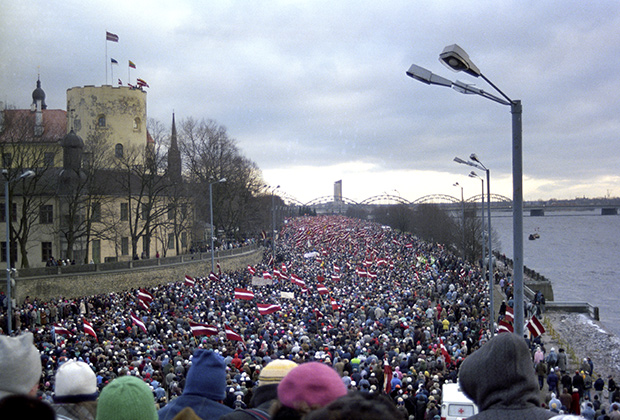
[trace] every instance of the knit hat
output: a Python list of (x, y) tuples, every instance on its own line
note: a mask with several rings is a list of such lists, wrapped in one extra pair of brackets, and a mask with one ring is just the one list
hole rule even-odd
[(201, 349), (197, 349), (193, 354), (191, 367), (188, 372), (184, 389), (183, 394), (188, 394), (201, 396), (216, 401), (224, 400), (226, 396), (226, 365), (222, 356), (210, 350)]
[(149, 386), (138, 378), (131, 376), (122, 376), (111, 381), (108, 385), (103, 388), (97, 404), (96, 420), (158, 420), (158, 417), (152, 392)]
[(299, 365), (291, 361), (287, 360), (275, 360), (266, 365), (259, 375), (259, 386), (274, 384), (279, 384), (286, 375), (293, 369)]
[(299, 409), (306, 405), (311, 408), (322, 407), (342, 396), (347, 395), (347, 389), (342, 380), (336, 371), (330, 367), (318, 362), (308, 362), (300, 365), (291, 370), (278, 385), (278, 398), (283, 405), (295, 409)]
[(55, 389), (54, 402), (59, 403), (70, 403), (84, 401), (94, 401), (97, 397), (97, 380), (93, 371), (89, 365), (80, 361), (71, 360), (62, 364), (58, 370), (55, 377)]
[(12, 394), (28, 394), (32, 389), (40, 380), (42, 370), (40, 354), (36, 347), (33, 345), (33, 334), (29, 332), (15, 337), (11, 337), (3, 335), (0, 336), (0, 398)]

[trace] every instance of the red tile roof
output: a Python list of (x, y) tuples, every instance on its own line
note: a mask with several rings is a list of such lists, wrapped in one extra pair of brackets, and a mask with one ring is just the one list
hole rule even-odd
[(42, 119), (44, 130), (42, 136), (38, 137), (34, 135), (36, 112), (24, 109), (10, 109), (1, 111), (2, 115), (0, 127), (0, 142), (6, 143), (12, 142), (52, 143), (57, 142), (65, 136), (67, 132), (67, 112), (63, 110), (42, 110)]

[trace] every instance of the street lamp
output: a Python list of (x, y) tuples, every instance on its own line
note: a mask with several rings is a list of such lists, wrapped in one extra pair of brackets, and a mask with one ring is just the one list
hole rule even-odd
[(214, 272), (214, 266), (215, 268), (214, 259), (214, 227), (213, 214), (212, 191), (212, 186), (215, 184), (226, 182), (226, 178), (221, 178), (220, 180), (209, 183), (209, 190), (210, 210), (211, 236), (211, 272)]
[(465, 212), (464, 197), (463, 186), (462, 186), (457, 182), (452, 185), (460, 187), (461, 191), (462, 218), (461, 222), (462, 234), (462, 255), (463, 263), (465, 260)]
[(6, 235), (5, 239), (6, 251), (6, 268), (7, 314), (7, 335), (11, 336), (12, 322), (12, 304), (11, 281), (11, 270), (12, 272), (11, 264), (10, 241), (10, 211), (9, 184), (24, 179), (30, 178), (34, 176), (35, 172), (31, 170), (27, 170), (20, 175), (17, 179), (10, 181), (8, 171), (6, 168), (1, 171), (5, 178), (5, 213)]
[(453, 71), (463, 71), (475, 77), (482, 77), (494, 90), (500, 94), (501, 98), (483, 90), (458, 81), (453, 82), (416, 65), (412, 65), (407, 72), (407, 75), (423, 83), (451, 87), (460, 93), (475, 94), (510, 107), (512, 116), (512, 168), (513, 190), (513, 246), (514, 260), (513, 265), (514, 299), (515, 303), (514, 312), (515, 319), (514, 330), (516, 334), (522, 335), (524, 324), (523, 298), (524, 294), (523, 285), (523, 197), (522, 152), (522, 106), (520, 100), (512, 100), (506, 95), (486, 77), (482, 73), (475, 65), (463, 49), (455, 44), (445, 48), (440, 55), (439, 60)]

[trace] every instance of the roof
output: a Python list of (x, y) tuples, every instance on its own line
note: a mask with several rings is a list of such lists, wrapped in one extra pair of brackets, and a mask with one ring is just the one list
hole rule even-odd
[(2, 111), (2, 118), (0, 118), (0, 142), (5, 143), (12, 143), (16, 142), (21, 143), (27, 142), (34, 143), (53, 143), (57, 142), (67, 134), (67, 112), (59, 109), (50, 110), (46, 109), (42, 111), (43, 134), (39, 137), (34, 135), (34, 130), (36, 119), (36, 112), (26, 109), (8, 109)]

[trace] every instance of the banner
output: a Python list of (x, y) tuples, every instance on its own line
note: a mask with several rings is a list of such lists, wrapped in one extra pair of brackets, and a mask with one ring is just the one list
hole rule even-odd
[(269, 285), (273, 285), (273, 279), (267, 279), (260, 277), (254, 276), (253, 275), (251, 284), (254, 286), (260, 286)]
[(295, 297), (293, 292), (281, 292), (281, 298), (286, 299), (294, 299)]

